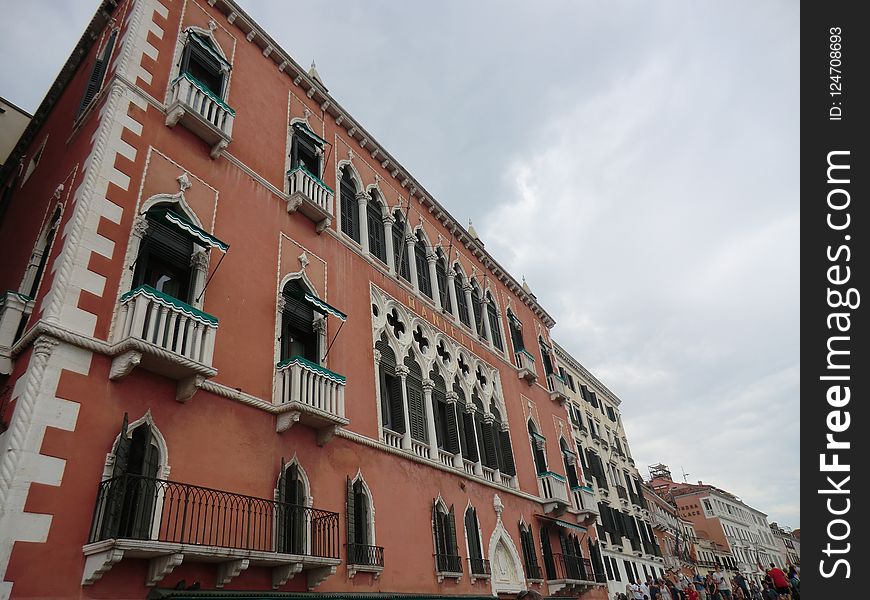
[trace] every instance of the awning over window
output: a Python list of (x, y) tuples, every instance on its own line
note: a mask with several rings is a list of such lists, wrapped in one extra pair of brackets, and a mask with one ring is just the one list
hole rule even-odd
[(295, 123), (293, 126), (295, 132), (299, 133), (307, 137), (316, 144), (321, 147), (327, 143), (327, 141), (317, 135), (308, 127), (302, 123)]
[(543, 521), (550, 522), (560, 527), (585, 532), (587, 531), (587, 528), (581, 525), (580, 525), (559, 519), (545, 516), (540, 514), (534, 514), (538, 519)]
[(231, 70), (232, 65), (222, 56), (215, 49), (211, 40), (200, 34), (194, 31), (190, 30), (188, 32), (188, 38), (196, 43), (200, 47), (206, 51), (211, 56)]
[(312, 306), (313, 309), (323, 314), (329, 314), (343, 321), (347, 321), (347, 315), (341, 311), (322, 300), (315, 295), (307, 291), (304, 295), (303, 300), (307, 303)]
[(180, 215), (170, 210), (166, 210), (164, 214), (165, 220), (169, 222), (172, 226), (183, 234), (192, 238), (194, 242), (204, 247), (211, 247), (216, 248), (223, 252), (228, 251), (229, 245), (208, 233), (195, 225)]

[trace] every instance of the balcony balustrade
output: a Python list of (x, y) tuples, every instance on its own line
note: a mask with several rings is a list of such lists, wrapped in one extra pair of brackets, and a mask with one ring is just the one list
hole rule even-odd
[(430, 458), (430, 448), (428, 443), (412, 438), (411, 441), (411, 448), (414, 454), (422, 458)]
[(385, 428), (384, 427), (383, 432), (384, 441), (387, 445), (397, 449), (402, 449), (402, 434), (397, 433)]
[(91, 585), (124, 557), (150, 559), (146, 585), (155, 586), (181, 562), (218, 563), (217, 587), (222, 587), (249, 566), (271, 567), (273, 587), (278, 588), (299, 571), (306, 571), (309, 589), (334, 572), (339, 563), (339, 514), (332, 512), (183, 483), (126, 474), (102, 482), (99, 486), (88, 543), (82, 548), (86, 558), (82, 585)]
[(317, 443), (323, 445), (333, 437), (337, 428), (348, 424), (349, 420), (345, 418), (344, 390), (346, 378), (300, 356), (295, 356), (276, 364), (277, 376), (276, 404), (279, 408), (276, 427), (277, 432), (287, 431), (297, 421), (318, 430)]
[(562, 596), (574, 596), (581, 595), (597, 585), (590, 560), (582, 557), (560, 554), (554, 554), (551, 561), (547, 566), (547, 580), (550, 593)]
[(476, 579), (489, 579), (491, 576), (491, 568), (489, 560), (481, 558), (469, 557), (468, 559), (470, 579), (473, 584)]
[(446, 578), (453, 578), (458, 580), (462, 575), (462, 557), (458, 555), (446, 554), (435, 554), (436, 568), (436, 576), (439, 584)]
[(525, 380), (531, 384), (537, 380), (537, 375), (535, 369), (535, 363), (534, 358), (526, 349), (521, 349), (515, 353), (515, 363), (518, 370), (518, 377)]
[(138, 365), (148, 370), (178, 381), (176, 399), (183, 402), (191, 398), (205, 378), (213, 376), (218, 372), (211, 366), (218, 323), (217, 318), (147, 285), (142, 285), (121, 296), (113, 350), (114, 357), (109, 378), (115, 380), (125, 377)]
[(172, 127), (180, 123), (190, 130), (212, 147), (210, 155), (213, 159), (231, 142), (235, 111), (209, 89), (190, 74), (185, 72), (174, 79), (171, 84), (169, 104), (167, 110), (166, 125)]
[(5, 292), (0, 298), (0, 375), (10, 375), (12, 368), (11, 348), (23, 333), (22, 329), (33, 308), (34, 302), (29, 296), (10, 290)]
[(553, 373), (547, 374), (547, 387), (550, 393), (551, 400), (563, 404), (569, 400), (567, 385), (560, 375)]
[(330, 225), (332, 220), (334, 191), (319, 178), (310, 172), (304, 166), (300, 165), (287, 172), (288, 182), (288, 196), (287, 212), (293, 212), (298, 211), (313, 221), (316, 225), (316, 230), (319, 234)]
[(553, 513), (557, 515), (564, 513), (571, 503), (568, 494), (568, 490), (564, 476), (551, 472), (538, 473), (539, 492), (543, 502), (545, 513)]
[(577, 521), (588, 525), (594, 522), (599, 513), (597, 507), (593, 491), (590, 487), (584, 486), (576, 486), (571, 488), (574, 504), (574, 508), (577, 512)]
[(347, 568), (349, 577), (353, 578), (356, 573), (361, 572), (373, 573), (376, 580), (384, 569), (384, 547), (361, 544), (347, 544)]

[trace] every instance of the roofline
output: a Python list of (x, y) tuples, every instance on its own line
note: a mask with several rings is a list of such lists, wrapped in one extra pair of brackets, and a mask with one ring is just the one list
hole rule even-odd
[(485, 250), (483, 244), (477, 241), (392, 155), (376, 142), (375, 138), (341, 106), (322, 84), (309, 77), (306, 71), (233, 0), (208, 0), (209, 4), (228, 15), (235, 13), (232, 23), (250, 36), (249, 41), (263, 48), (264, 53), (278, 65), (280, 71), (289, 71), (295, 84), (306, 87), (309, 98), (319, 102), (323, 111), (330, 114), (339, 126), (344, 126), (349, 136), (359, 141), (362, 148), (368, 151), (375, 160), (382, 156), (381, 167), (392, 166), (395, 172), (394, 177), (403, 189), (407, 189), (411, 197), (417, 196), (419, 202), (446, 228), (488, 269), (528, 306), (532, 309), (549, 329), (556, 325), (553, 317), (541, 306), (533, 295), (525, 291), (520, 283)]
[(16, 111), (29, 118), (32, 118), (32, 115), (18, 106), (14, 103), (1, 96), (0, 97), (0, 102), (16, 110)]
[(599, 393), (602, 389), (606, 397), (618, 407), (622, 404), (618, 396), (614, 393), (578, 361), (566, 350), (554, 340), (552, 340), (557, 356), (569, 363), (571, 367), (578, 371), (592, 383), (594, 383), (599, 389)]
[(95, 13), (69, 57), (63, 66), (37, 109), (31, 117), (30, 122), (16, 144), (0, 171), (0, 184), (4, 184), (25, 153), (77, 70), (109, 20), (121, 0), (102, 0)]

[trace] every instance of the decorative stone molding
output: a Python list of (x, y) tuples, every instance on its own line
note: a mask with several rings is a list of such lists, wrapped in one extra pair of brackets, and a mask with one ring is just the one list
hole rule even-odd
[(327, 578), (335, 573), (337, 569), (336, 565), (324, 567), (307, 571), (307, 583), (308, 591), (313, 591), (318, 586)]
[(124, 555), (124, 549), (112, 548), (106, 551), (96, 554), (90, 555), (86, 557), (81, 586), (93, 585), (97, 581), (117, 563), (121, 561)]
[(219, 564), (217, 578), (215, 584), (215, 588), (222, 588), (233, 579), (237, 577), (240, 573), (248, 568), (250, 563), (249, 559), (237, 559)]
[(272, 573), (272, 585), (273, 589), (278, 589), (297, 574), (302, 571), (303, 565), (300, 563), (295, 563), (293, 564), (281, 565), (273, 568)]
[(109, 375), (109, 379), (113, 381), (119, 380), (125, 377), (137, 366), (141, 363), (142, 357), (142, 352), (135, 350), (129, 350), (119, 355), (113, 359), (110, 369)]

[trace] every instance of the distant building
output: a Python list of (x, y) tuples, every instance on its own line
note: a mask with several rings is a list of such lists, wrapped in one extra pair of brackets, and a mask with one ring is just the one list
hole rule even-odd
[(773, 535), (782, 558), (782, 562), (788, 565), (800, 566), (800, 529), (790, 531), (786, 528), (782, 528), (775, 522), (770, 524), (770, 529)]
[(31, 115), (0, 96), (0, 168), (2, 168), (6, 161), (31, 119)]
[(681, 517), (692, 522), (699, 537), (707, 538), (730, 552), (731, 559), (724, 566), (749, 574), (761, 575), (771, 562), (783, 566), (766, 518), (766, 514), (745, 504), (740, 498), (724, 490), (700, 481), (696, 484), (674, 482), (665, 465), (657, 465), (658, 469), (652, 470), (649, 484), (659, 495), (666, 495), (671, 499)]
[(660, 548), (666, 570), (676, 574), (680, 572), (689, 576), (693, 575), (699, 559), (698, 542), (693, 523), (680, 517), (676, 508), (647, 485), (643, 484), (642, 488), (651, 518), (651, 522)]

